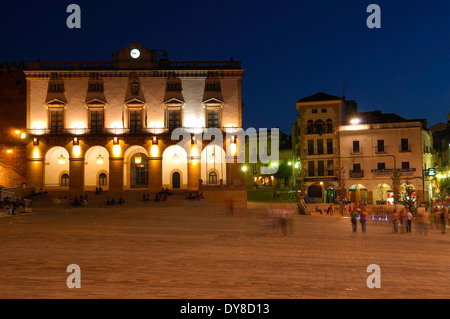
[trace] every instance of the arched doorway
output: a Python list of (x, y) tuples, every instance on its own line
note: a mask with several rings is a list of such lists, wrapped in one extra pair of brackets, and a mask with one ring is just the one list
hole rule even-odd
[(335, 187), (331, 185), (325, 188), (325, 202), (328, 203), (334, 203), (336, 196), (336, 194)]
[(353, 184), (349, 189), (349, 197), (352, 202), (358, 202), (363, 201), (368, 202), (368, 191), (366, 187), (364, 185), (360, 184)]
[(162, 168), (162, 184), (164, 188), (172, 188), (183, 189), (187, 188), (187, 176), (188, 174), (187, 153), (184, 148), (178, 145), (173, 145), (166, 148), (163, 153)]
[(103, 185), (100, 184), (100, 175), (103, 174), (105, 175), (105, 179), (101, 179), (103, 183), (106, 179), (109, 172), (109, 153), (107, 149), (101, 146), (93, 146), (86, 152), (85, 157), (84, 182), (84, 189), (88, 191), (93, 191), (96, 187), (101, 186), (103, 190), (108, 190), (107, 184)]
[(373, 204), (380, 205), (392, 205), (393, 203), (393, 194), (391, 186), (385, 183), (381, 183), (383, 184), (379, 184), (374, 187), (372, 192), (373, 194)]
[(172, 188), (175, 189), (179, 189), (181, 186), (181, 177), (179, 172), (174, 172), (172, 175)]
[(70, 177), (70, 168), (69, 159), (70, 157), (68, 151), (63, 147), (58, 146), (52, 148), (48, 150), (45, 156), (44, 175), (44, 188), (49, 190), (53, 189), (58, 190), (64, 189), (68, 189)]
[(134, 189), (144, 188), (148, 188), (148, 156), (143, 153), (136, 153), (131, 157), (130, 166), (130, 187)]
[[(210, 144), (204, 148), (201, 154), (201, 178), (204, 182), (208, 184), (213, 184), (209, 181), (214, 182), (214, 185), (220, 183), (221, 179), (225, 185), (226, 181), (226, 154), (222, 147), (218, 145)], [(210, 172), (215, 172), (216, 175), (213, 174), (210, 179)]]
[(124, 189), (137, 189), (148, 188), (149, 163), (147, 150), (143, 147), (138, 145), (134, 145), (129, 147), (124, 154), (124, 162), (123, 177)]

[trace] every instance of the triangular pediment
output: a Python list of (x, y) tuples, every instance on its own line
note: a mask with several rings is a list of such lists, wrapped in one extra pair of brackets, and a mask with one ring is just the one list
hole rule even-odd
[(146, 103), (145, 101), (138, 98), (133, 98), (129, 100), (124, 103), (128, 106), (126, 107), (143, 107), (147, 104)]
[(86, 102), (86, 106), (91, 107), (105, 107), (107, 103), (106, 102), (106, 101), (96, 98), (95, 98)]
[(165, 106), (168, 107), (182, 107), (185, 103), (185, 102), (179, 99), (175, 98), (172, 98), (164, 102)]
[(48, 107), (65, 107), (67, 104), (67, 102), (63, 100), (55, 98), (55, 99), (50, 100), (45, 103)]
[(224, 102), (216, 98), (210, 98), (210, 99), (203, 101), (203, 105), (206, 107), (222, 107)]

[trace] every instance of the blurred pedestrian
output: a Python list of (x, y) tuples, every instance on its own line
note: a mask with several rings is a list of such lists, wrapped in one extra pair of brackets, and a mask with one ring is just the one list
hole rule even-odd
[(362, 209), (360, 213), (360, 220), (362, 232), (365, 233), (366, 229), (367, 213), (365, 209)]
[(351, 219), (352, 227), (353, 232), (356, 232), (357, 230), (357, 220), (358, 216), (357, 211), (353, 209), (354, 210), (350, 209), (350, 215)]
[(396, 209), (394, 209), (394, 213), (392, 218), (393, 230), (394, 233), (398, 233), (399, 223), (400, 222), (399, 219), (399, 215)]
[(409, 208), (406, 212), (405, 216), (406, 222), (406, 231), (407, 233), (411, 233), (411, 228), (413, 215), (412, 214), (409, 210)]
[(445, 234), (446, 232), (446, 221), (447, 217), (445, 213), (445, 211), (446, 210), (442, 209), (440, 215), (441, 228), (442, 234)]

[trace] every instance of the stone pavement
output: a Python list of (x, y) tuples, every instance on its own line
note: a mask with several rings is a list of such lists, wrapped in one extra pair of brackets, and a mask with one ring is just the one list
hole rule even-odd
[[(246, 214), (238, 216), (232, 215), (222, 208), (215, 207), (203, 201), (187, 201), (170, 198), (166, 203), (127, 202), (124, 206), (79, 208), (73, 209), (49, 205), (35, 205), (32, 213), (0, 217), (0, 298), (133, 298), (246, 299), (377, 298), (448, 298), (450, 291), (450, 229), (444, 235), (435, 229), (428, 229), (428, 234), (418, 234), (413, 226), (413, 233), (393, 234), (387, 222), (368, 222), (367, 232), (352, 233), (349, 219), (332, 216), (311, 216), (297, 215), (293, 220), (293, 233), (283, 237), (266, 236), (264, 231), (266, 204), (250, 203)], [(67, 289), (66, 280), (70, 274), (65, 270), (72, 263), (81, 267), (81, 288)], [(381, 288), (367, 288), (366, 281), (369, 275), (366, 269), (370, 264), (379, 264), (381, 271)]]

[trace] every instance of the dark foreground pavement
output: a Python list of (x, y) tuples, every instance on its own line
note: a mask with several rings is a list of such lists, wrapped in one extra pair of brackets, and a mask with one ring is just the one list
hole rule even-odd
[[(317, 298), (448, 298), (450, 291), (450, 232), (444, 235), (435, 229), (428, 229), (428, 234), (419, 234), (414, 227), (412, 233), (393, 234), (387, 223), (369, 222), (366, 233), (352, 233), (349, 220), (334, 216), (294, 216), (293, 233), (287, 236), (273, 237), (264, 235), (264, 204), (250, 204), (246, 215), (236, 216), (203, 202), (171, 201), (165, 203), (128, 203), (123, 207), (66, 209), (48, 206), (34, 208), (33, 213), (0, 217), (0, 298), (187, 298), (191, 299), (242, 298), (292, 299)], [(66, 282), (68, 276), (67, 265), (78, 264), (81, 270), (81, 288), (68, 289)], [(380, 267), (381, 288), (368, 288), (366, 282), (370, 274), (366, 268), (373, 263)]]

